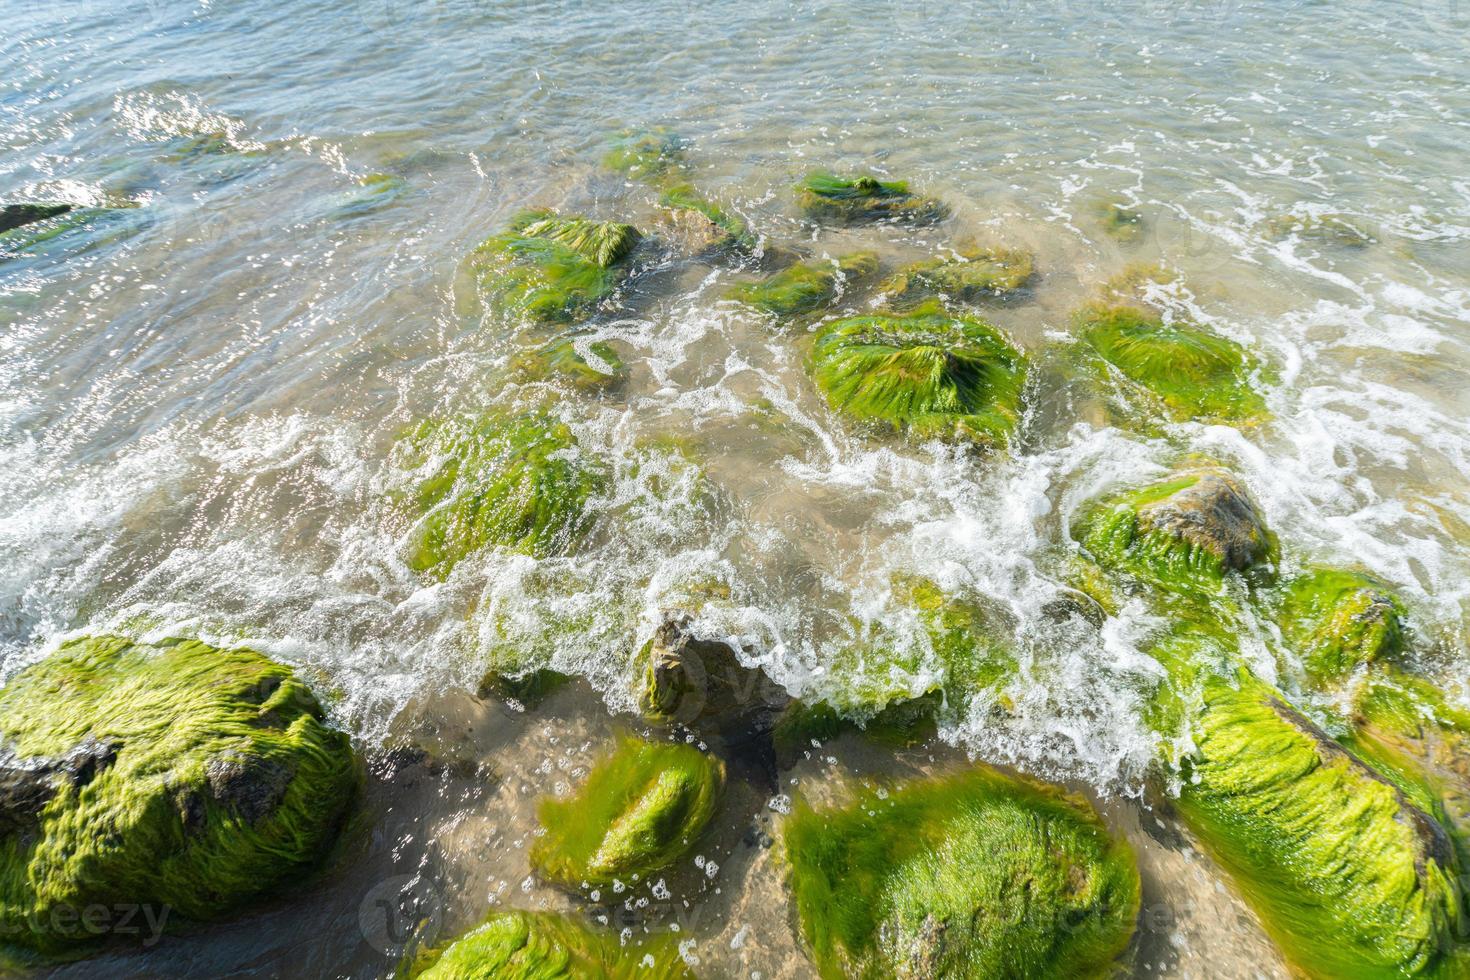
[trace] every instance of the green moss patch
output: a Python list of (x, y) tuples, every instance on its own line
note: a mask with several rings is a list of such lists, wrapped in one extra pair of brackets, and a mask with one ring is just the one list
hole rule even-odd
[(934, 224), (948, 216), (949, 208), (940, 200), (911, 193), (905, 181), (884, 181), (870, 175), (842, 177), (826, 174), (811, 174), (796, 186), (798, 206), (808, 217), (821, 222), (842, 225), (851, 225), (882, 221), (893, 221), (916, 225)]
[(598, 762), (579, 791), (565, 799), (546, 798), (537, 811), (543, 831), (531, 848), (531, 864), (544, 878), (574, 889), (587, 885), (599, 887), (665, 869), (689, 854), (713, 817), (724, 783), (724, 764), (687, 744), (651, 743), (624, 737), (612, 753)]
[(879, 266), (876, 252), (864, 251), (841, 256), (837, 261), (819, 260), (797, 263), (760, 282), (736, 285), (727, 292), (729, 297), (776, 316), (794, 316), (812, 312), (826, 305), (834, 299), (840, 285), (859, 283), (875, 275)]
[(421, 517), (415, 527), (407, 557), (410, 568), (443, 577), (466, 556), (487, 545), (505, 547), (538, 557), (564, 553), (574, 547), (591, 524), (587, 503), (606, 487), (607, 469), (581, 451), (570, 429), (547, 412), (532, 411), (515, 414), (494, 412), (481, 416), (426, 421), (399, 446), (402, 463), (424, 474), (410, 497)]
[(615, 137), (601, 164), (606, 168), (626, 175), (631, 179), (656, 182), (685, 168), (685, 141), (664, 126), (651, 128), (626, 130)]
[(0, 928), (6, 941), (51, 955), (76, 954), (96, 935), (78, 919), (87, 908), (150, 905), (160, 914), (201, 921), (221, 917), (285, 884), (314, 866), (330, 848), (357, 790), (359, 770), (346, 735), (326, 727), (320, 704), (290, 670), (250, 650), (223, 650), (185, 639), (144, 646), (116, 636), (76, 640), (19, 674), (0, 690)]
[(597, 341), (580, 346), (575, 339), (567, 338), (553, 341), (536, 348), (518, 353), (510, 362), (511, 373), (520, 382), (559, 382), (582, 392), (595, 393), (611, 390), (626, 379), (627, 369), (615, 350), (607, 342)]
[(1103, 232), (1118, 242), (1125, 244), (1135, 244), (1143, 238), (1147, 226), (1141, 213), (1134, 209), (1119, 203), (1111, 202), (1101, 204), (1095, 208), (1095, 216)]
[(1090, 366), (1100, 379), (1118, 385), (1124, 395), (1151, 406), (1158, 414), (1176, 421), (1246, 422), (1264, 415), (1264, 400), (1252, 387), (1251, 375), (1257, 365), (1254, 357), (1233, 341), (1187, 324), (1166, 324), (1158, 316), (1129, 305), (1097, 306), (1085, 308), (1076, 317), (1080, 338), (1095, 359)]
[(943, 295), (962, 302), (971, 303), (1014, 295), (1029, 284), (1034, 274), (1034, 257), (1028, 252), (1005, 248), (968, 248), (953, 256), (932, 259), (910, 264), (883, 282), (880, 289), (891, 296), (895, 304), (908, 305), (936, 295)]
[(753, 252), (758, 244), (756, 236), (751, 233), (745, 221), (700, 194), (691, 183), (678, 183), (665, 189), (660, 198), (660, 205), (672, 212), (702, 218), (706, 226), (704, 234), (706, 250), (725, 251)]
[(1302, 574), (1284, 585), (1276, 616), (1287, 646), (1302, 659), (1305, 670), (1313, 680), (1322, 683), (1342, 680), (1360, 666), (1396, 656), (1404, 647), (1404, 623), (1408, 615), (1402, 603), (1385, 585), (1363, 574), (1345, 570), (1319, 569)]
[(815, 340), (811, 373), (833, 410), (858, 421), (905, 432), (915, 438), (973, 442), (994, 448), (1006, 445), (1019, 419), (1027, 366), (1024, 357), (998, 329), (976, 318), (950, 316), (935, 304), (927, 304), (908, 314), (869, 315), (839, 320), (827, 326)]
[(1139, 879), (1129, 847), (1111, 836), (1086, 803), (1035, 782), (979, 768), (955, 776), (915, 782), (895, 790), (864, 791), (852, 805), (820, 811), (800, 802), (782, 826), (782, 844), (800, 929), (815, 964), (822, 977), (1066, 978), (1104, 976), (1131, 939), (1139, 906)]
[(562, 915), (502, 910), (491, 914), (483, 924), (443, 949), (425, 950), (407, 972), (409, 977), (425, 980), (604, 980), (687, 980), (692, 976), (669, 939), (632, 941), (625, 945), (616, 934), (583, 926)]
[(610, 295), (626, 271), (621, 264), (641, 238), (640, 233), (630, 225), (557, 215), (548, 211), (526, 211), (514, 218), (508, 231), (485, 240), (472, 254), (468, 262), (481, 300), (508, 313), (543, 322), (566, 322), (586, 313)]

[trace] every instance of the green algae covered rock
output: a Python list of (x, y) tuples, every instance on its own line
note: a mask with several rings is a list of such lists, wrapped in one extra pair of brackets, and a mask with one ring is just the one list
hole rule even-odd
[(1130, 848), (1111, 836), (1087, 803), (1034, 781), (979, 768), (951, 776), (915, 782), (895, 790), (863, 791), (852, 805), (820, 811), (800, 802), (782, 826), (782, 846), (800, 929), (818, 971), (822, 977), (1074, 978), (1106, 976), (1132, 936), (1139, 907), (1140, 883)]
[(940, 200), (911, 193), (905, 181), (882, 181), (870, 175), (842, 177), (825, 174), (811, 174), (797, 185), (798, 205), (808, 217), (821, 222), (842, 225), (852, 225), (880, 221), (893, 221), (916, 225), (934, 224), (948, 216), (949, 208)]
[(472, 253), (469, 264), (480, 299), (507, 312), (541, 322), (565, 322), (587, 312), (612, 293), (625, 271), (620, 264), (642, 238), (632, 225), (561, 216), (549, 211), (535, 210), (519, 213), (506, 232), (487, 239)]
[(331, 217), (341, 220), (352, 219), (370, 214), (390, 204), (403, 195), (409, 184), (401, 177), (390, 173), (373, 173), (358, 179), (358, 189), (341, 196), (338, 203), (330, 212)]
[(1242, 572), (1275, 557), (1275, 543), (1245, 485), (1224, 470), (1206, 468), (1183, 473), (1142, 489), (1125, 492), (1105, 502), (1081, 523), (1082, 544), (1096, 561), (1108, 570), (1121, 571), (1172, 593), (1218, 592), (1227, 572)]
[(1007, 297), (1025, 288), (1034, 275), (1034, 257), (1028, 252), (1004, 248), (967, 248), (951, 256), (926, 260), (908, 265), (882, 283), (880, 290), (891, 295), (895, 304), (907, 305), (935, 295), (944, 295), (961, 302), (976, 303), (986, 299)]
[(1125, 396), (1150, 406), (1157, 415), (1177, 421), (1249, 422), (1265, 414), (1265, 402), (1252, 386), (1251, 375), (1257, 365), (1255, 358), (1236, 342), (1187, 324), (1165, 324), (1160, 317), (1130, 305), (1094, 305), (1083, 310), (1075, 317), (1082, 343), (1091, 356), (1090, 368), (1098, 377), (1118, 387)]
[(837, 294), (839, 285), (858, 283), (875, 275), (878, 268), (878, 258), (875, 252), (863, 251), (842, 256), (835, 261), (823, 260), (796, 263), (760, 282), (736, 285), (726, 294), (731, 298), (777, 316), (794, 316), (811, 312), (831, 302)]
[(689, 216), (696, 225), (692, 236), (701, 240), (701, 251), (733, 251), (749, 253), (757, 249), (758, 241), (743, 219), (728, 212), (699, 193), (691, 183), (678, 183), (665, 189), (660, 198), (660, 205), (677, 216)]
[(815, 340), (811, 373), (832, 409), (862, 423), (908, 433), (912, 438), (968, 441), (992, 448), (1006, 445), (1020, 417), (1027, 365), (1023, 356), (998, 329), (974, 317), (952, 316), (931, 302), (907, 314), (878, 314), (838, 320), (825, 327)]
[(515, 911), (494, 912), (481, 925), (445, 948), (428, 950), (420, 954), (407, 972), (409, 977), (427, 980), (634, 980), (690, 980), (691, 975), (670, 939), (622, 942), (617, 935), (587, 927), (558, 914)]
[(626, 378), (627, 370), (621, 359), (608, 343), (601, 341), (579, 343), (574, 337), (549, 342), (536, 348), (520, 352), (510, 360), (511, 374), (520, 382), (560, 382), (576, 390), (591, 393), (603, 392), (614, 388)]
[(537, 812), (544, 833), (531, 845), (531, 864), (544, 878), (572, 889), (586, 886), (601, 887), (666, 869), (691, 852), (713, 816), (723, 790), (724, 764), (688, 744), (646, 742), (628, 736), (594, 766), (585, 784), (567, 799), (546, 798)]
[(667, 128), (659, 126), (646, 129), (628, 129), (617, 136), (602, 160), (602, 166), (637, 180), (656, 182), (684, 168), (686, 142)]
[(1146, 228), (1142, 214), (1136, 210), (1125, 205), (1113, 202), (1099, 204), (1094, 210), (1097, 221), (1105, 234), (1122, 244), (1134, 244), (1142, 239)]
[(1277, 617), (1286, 645), (1301, 658), (1308, 676), (1319, 683), (1341, 680), (1362, 665), (1392, 658), (1403, 649), (1406, 611), (1401, 601), (1381, 583), (1359, 572), (1331, 569), (1314, 569), (1293, 579), (1283, 586)]
[(360, 772), (347, 736), (326, 726), (318, 700), (289, 670), (250, 650), (218, 650), (195, 640), (171, 640), (148, 646), (113, 636), (72, 641), (12, 679), (0, 693), (0, 931), (6, 942), (50, 955), (82, 953), (97, 933), (80, 922), (77, 914), (94, 906), (145, 905), (191, 920), (217, 919), (278, 888), (316, 865), (331, 847), (358, 789)]
[(1336, 214), (1308, 215), (1285, 214), (1267, 220), (1262, 227), (1266, 236), (1277, 241), (1293, 238), (1347, 248), (1362, 248), (1374, 243), (1377, 239), (1363, 228), (1359, 220), (1346, 215)]
[(1456, 854), (1445, 829), (1381, 774), (1361, 762), (1287, 704), (1273, 689), (1241, 670), (1233, 676), (1215, 666), (1225, 658), (1206, 636), (1186, 629), (1153, 651), (1169, 672), (1174, 686), (1162, 714), (1176, 721), (1165, 730), (1188, 731), (1193, 748), (1181, 758), (1178, 810), (1211, 854), (1232, 876), (1284, 953), (1305, 975), (1337, 978), (1444, 975), (1461, 920)]
[(0, 234), (29, 224), (58, 216), (72, 210), (75, 206), (69, 203), (59, 202), (33, 202), (0, 205)]
[(445, 577), (461, 559), (481, 548), (498, 545), (538, 557), (564, 553), (575, 546), (590, 525), (589, 501), (606, 487), (606, 468), (580, 451), (570, 428), (545, 411), (514, 413), (491, 412), (483, 416), (426, 421), (399, 448), (405, 464), (421, 473), (410, 500), (422, 515), (413, 532), (407, 560), (412, 569)]

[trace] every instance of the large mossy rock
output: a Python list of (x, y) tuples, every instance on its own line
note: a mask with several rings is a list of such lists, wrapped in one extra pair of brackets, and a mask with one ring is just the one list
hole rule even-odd
[(318, 700), (289, 670), (250, 650), (221, 650), (187, 639), (144, 646), (116, 636), (76, 640), (17, 675), (0, 692), (0, 931), (4, 941), (52, 955), (81, 953), (97, 933), (77, 918), (84, 909), (146, 906), (190, 920), (217, 919), (270, 892), (316, 865), (331, 847), (358, 789), (360, 772), (347, 736), (326, 726)]
[(410, 568), (444, 577), (467, 555), (487, 546), (500, 546), (538, 557), (565, 553), (575, 546), (591, 525), (588, 502), (605, 488), (608, 474), (599, 461), (582, 453), (570, 428), (547, 412), (529, 411), (516, 414), (492, 412), (482, 416), (426, 421), (399, 446), (403, 465), (418, 471), (411, 501), (421, 515), (412, 533), (407, 559)]
[(1358, 572), (1334, 569), (1313, 569), (1294, 578), (1283, 586), (1277, 608), (1277, 619), (1287, 646), (1300, 658), (1308, 677), (1320, 685), (1343, 680), (1359, 667), (1392, 658), (1404, 649), (1406, 610), (1398, 597), (1379, 581)]
[(946, 296), (968, 304), (1012, 296), (1026, 287), (1034, 276), (1034, 257), (1029, 253), (1014, 249), (991, 247), (987, 248), (966, 248), (950, 256), (925, 260), (908, 265), (882, 283), (879, 290), (890, 295), (894, 304), (910, 305), (936, 295)]
[(795, 316), (812, 312), (828, 304), (837, 294), (839, 286), (859, 283), (874, 276), (878, 268), (878, 258), (875, 252), (863, 251), (842, 256), (835, 261), (819, 260), (796, 263), (762, 281), (733, 286), (727, 293), (729, 297), (776, 316)]
[(1275, 542), (1245, 485), (1229, 473), (1212, 467), (1179, 474), (1165, 481), (1119, 495), (1101, 504), (1081, 525), (1083, 546), (1105, 569), (1120, 571), (1174, 593), (1217, 592), (1227, 573), (1244, 571), (1275, 557)]
[(1272, 688), (1243, 671), (1231, 672), (1220, 642), (1186, 629), (1161, 644), (1153, 654), (1169, 670), (1171, 691), (1160, 701), (1165, 732), (1188, 733), (1191, 748), (1180, 760), (1179, 810), (1190, 827), (1260, 913), (1264, 926), (1290, 959), (1305, 975), (1334, 978), (1459, 975), (1448, 960), (1462, 924), (1455, 849), (1444, 828), (1388, 779), (1353, 756), (1285, 702)]
[(1159, 316), (1130, 305), (1093, 305), (1082, 310), (1074, 317), (1091, 373), (1120, 391), (1126, 402), (1148, 408), (1149, 415), (1175, 421), (1247, 423), (1265, 414), (1264, 398), (1252, 387), (1252, 375), (1258, 366), (1255, 357), (1234, 341), (1188, 324), (1164, 322)]
[(1139, 907), (1140, 883), (1130, 848), (1111, 836), (1087, 803), (1038, 783), (984, 768), (914, 783), (898, 789), (863, 791), (851, 805), (818, 811), (801, 801), (782, 825), (782, 844), (800, 929), (818, 971), (823, 977), (1070, 978), (1106, 976), (1131, 938)]
[(628, 737), (594, 766), (584, 786), (566, 799), (546, 798), (537, 811), (543, 832), (531, 848), (531, 865), (546, 879), (572, 889), (609, 886), (665, 869), (689, 854), (711, 821), (723, 790), (724, 770), (723, 763), (687, 744), (652, 743)]
[(916, 225), (934, 224), (948, 216), (949, 208), (940, 200), (911, 193), (905, 181), (884, 181), (870, 175), (843, 177), (820, 173), (810, 175), (797, 185), (797, 204), (807, 216), (820, 222), (841, 225), (853, 225), (881, 221), (893, 221)]
[(626, 272), (626, 258), (642, 237), (631, 225), (562, 216), (545, 210), (521, 212), (511, 223), (508, 231), (485, 240), (470, 256), (470, 268), (480, 300), (513, 316), (522, 316), (537, 322), (565, 322), (587, 313), (611, 294)]
[(630, 980), (692, 980), (692, 975), (669, 939), (623, 943), (616, 934), (594, 930), (557, 914), (504, 911), (491, 914), (483, 924), (444, 948), (424, 951), (407, 972), (409, 977), (427, 980)]
[(1025, 358), (998, 329), (974, 317), (952, 316), (932, 302), (906, 314), (878, 314), (837, 320), (824, 328), (815, 341), (812, 358), (812, 376), (834, 410), (857, 421), (886, 429), (903, 431), (916, 440), (941, 439), (996, 448), (1006, 446), (1019, 419), (1027, 370)]
[(743, 219), (729, 212), (704, 196), (690, 183), (682, 182), (666, 187), (660, 196), (660, 206), (670, 213), (685, 233), (682, 237), (691, 245), (691, 250), (700, 253), (734, 252), (751, 253), (758, 247), (758, 241)]

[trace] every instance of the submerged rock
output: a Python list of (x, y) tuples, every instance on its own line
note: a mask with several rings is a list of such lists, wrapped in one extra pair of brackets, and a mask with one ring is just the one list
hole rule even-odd
[(424, 422), (399, 446), (404, 465), (422, 471), (410, 499), (421, 516), (412, 534), (406, 561), (415, 570), (445, 577), (459, 561), (480, 548), (497, 545), (538, 557), (569, 552), (590, 526), (589, 501), (606, 487), (607, 473), (601, 463), (580, 452), (570, 428), (547, 412), (529, 411), (516, 414), (492, 412), (478, 418), (464, 417)]
[(850, 225), (881, 221), (893, 221), (917, 225), (933, 224), (949, 216), (949, 208), (938, 199), (911, 194), (905, 181), (882, 181), (870, 175), (840, 177), (827, 174), (814, 174), (805, 178), (797, 187), (798, 205), (807, 216), (818, 221), (841, 225)]
[(622, 173), (632, 179), (655, 182), (684, 169), (686, 142), (669, 129), (660, 126), (646, 129), (629, 129), (617, 136), (601, 162), (605, 168)]
[(1146, 227), (1142, 214), (1133, 208), (1114, 202), (1100, 204), (1095, 210), (1095, 215), (1102, 230), (1110, 237), (1123, 244), (1134, 244), (1141, 240), (1144, 234)]
[(1274, 558), (1275, 543), (1245, 485), (1224, 470), (1209, 468), (1182, 473), (1168, 480), (1111, 498), (1081, 523), (1082, 544), (1101, 565), (1113, 571), (1123, 571), (1171, 592), (1218, 591), (1226, 573), (1246, 570)]
[(1075, 316), (1081, 340), (1091, 356), (1088, 367), (1097, 378), (1118, 388), (1127, 401), (1141, 402), (1162, 417), (1176, 421), (1248, 422), (1265, 414), (1265, 400), (1253, 389), (1251, 377), (1257, 366), (1255, 358), (1236, 342), (1187, 324), (1165, 324), (1159, 316), (1129, 305), (1094, 305), (1083, 310)]
[[(132, 202), (121, 198), (104, 206), (43, 205), (50, 213), (24, 210), (11, 219), (17, 222), (0, 233), (0, 261), (49, 251), (53, 248), (85, 248), (108, 243), (131, 235), (146, 224), (145, 211)], [(31, 209), (35, 205), (21, 205), (12, 207)]]
[(484, 980), (496, 978), (535, 980), (688, 980), (692, 977), (672, 942), (666, 939), (631, 940), (625, 944), (618, 935), (583, 926), (566, 917), (549, 913), (505, 911), (492, 913), (484, 923), (446, 947), (421, 952), (406, 974), (424, 980)]
[(646, 742), (629, 736), (594, 766), (583, 787), (566, 799), (546, 798), (537, 811), (544, 834), (532, 844), (530, 857), (533, 868), (546, 879), (572, 889), (606, 886), (665, 869), (690, 853), (712, 818), (724, 787), (724, 764), (688, 744)]
[(863, 251), (845, 255), (836, 260), (816, 260), (794, 264), (760, 282), (736, 285), (728, 291), (727, 296), (766, 312), (779, 316), (794, 316), (814, 311), (834, 300), (840, 286), (857, 284), (875, 275), (878, 268), (878, 258), (875, 252)]
[(862, 791), (850, 806), (818, 811), (801, 802), (782, 826), (782, 846), (801, 933), (822, 977), (1005, 978), (1106, 976), (1133, 935), (1141, 887), (1130, 848), (1112, 837), (1086, 802), (1034, 781), (979, 768), (948, 777), (917, 781), (896, 790)]
[(585, 313), (612, 294), (626, 271), (624, 260), (642, 237), (631, 225), (562, 216), (543, 210), (522, 212), (512, 222), (508, 231), (485, 240), (472, 254), (469, 263), (480, 299), (509, 313), (542, 322), (565, 322)]
[(757, 238), (750, 231), (745, 221), (704, 197), (690, 183), (679, 183), (664, 189), (659, 204), (670, 213), (683, 230), (691, 251), (698, 253), (733, 251), (744, 253), (754, 252), (758, 246)]
[(1308, 677), (1321, 684), (1343, 680), (1360, 666), (1391, 658), (1403, 650), (1406, 612), (1401, 601), (1381, 583), (1362, 573), (1331, 569), (1314, 569), (1295, 578), (1284, 585), (1276, 613), (1286, 645), (1301, 658)]
[(402, 195), (408, 185), (402, 177), (388, 173), (373, 173), (357, 180), (359, 189), (339, 196), (339, 202), (330, 212), (331, 217), (342, 220), (368, 215), (390, 204)]
[(1347, 215), (1335, 214), (1309, 215), (1285, 214), (1270, 219), (1263, 224), (1264, 235), (1274, 240), (1298, 239), (1347, 248), (1362, 248), (1374, 243), (1378, 240), (1361, 226), (1360, 220)]
[(69, 203), (57, 202), (33, 202), (0, 205), (0, 233), (60, 215), (72, 210), (75, 206)]
[(250, 650), (220, 650), (197, 641), (172, 640), (148, 646), (113, 636), (76, 640), (14, 677), (0, 695), (0, 929), (8, 941), (51, 955), (76, 953), (99, 934), (79, 922), (75, 912), (95, 906), (149, 905), (195, 920), (213, 919), (235, 911), (316, 865), (335, 839), (359, 785), (359, 770), (347, 736), (325, 726), (321, 706), (289, 670)]
[(995, 447), (1005, 447), (1019, 419), (1026, 374), (1025, 358), (998, 329), (974, 317), (948, 315), (938, 304), (929, 303), (907, 314), (880, 314), (837, 320), (823, 329), (815, 341), (812, 362), (813, 379), (834, 410), (857, 421), (904, 432), (919, 440), (936, 438)]
[(561, 382), (577, 390), (590, 393), (604, 392), (616, 387), (627, 378), (627, 368), (610, 344), (602, 341), (579, 342), (575, 337), (553, 341), (536, 348), (519, 353), (511, 359), (510, 366), (513, 376), (520, 382)]
[(926, 260), (908, 265), (882, 283), (879, 290), (891, 295), (894, 303), (907, 305), (935, 295), (943, 295), (962, 302), (975, 303), (988, 299), (1011, 296), (1028, 285), (1034, 275), (1034, 257), (1029, 253), (1014, 249), (973, 247), (962, 250), (951, 256)]

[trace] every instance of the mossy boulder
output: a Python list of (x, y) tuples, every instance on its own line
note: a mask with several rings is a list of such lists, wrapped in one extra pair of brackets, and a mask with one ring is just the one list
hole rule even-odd
[(1098, 379), (1115, 387), (1127, 402), (1143, 404), (1154, 414), (1168, 420), (1239, 423), (1255, 420), (1265, 413), (1265, 401), (1252, 385), (1252, 375), (1258, 367), (1255, 357), (1233, 341), (1189, 324), (1165, 322), (1157, 315), (1131, 305), (1091, 305), (1075, 316), (1079, 338), (1089, 356), (1088, 366)]
[(1141, 489), (1124, 492), (1099, 505), (1080, 525), (1082, 545), (1103, 568), (1125, 573), (1174, 593), (1218, 592), (1227, 573), (1247, 570), (1275, 558), (1275, 542), (1245, 485), (1230, 473), (1213, 467), (1184, 472)]
[(939, 439), (997, 447), (1006, 446), (1020, 417), (1027, 368), (1025, 358), (999, 329), (974, 317), (950, 315), (933, 302), (906, 314), (878, 314), (842, 319), (829, 324), (817, 335), (812, 356), (812, 375), (833, 410), (856, 421), (884, 429), (901, 431), (918, 440)]
[(57, 202), (33, 202), (0, 205), (0, 234), (29, 224), (58, 216), (72, 210), (75, 206), (69, 203)]
[(407, 972), (408, 977), (426, 980), (645, 980), (692, 980), (692, 976), (669, 938), (630, 941), (625, 945), (618, 935), (579, 924), (566, 916), (510, 910), (492, 913), (481, 925), (442, 949), (430, 949), (419, 954)]
[(1313, 569), (1294, 578), (1283, 586), (1276, 611), (1285, 644), (1301, 659), (1307, 675), (1318, 684), (1342, 680), (1363, 665), (1393, 658), (1404, 648), (1406, 611), (1401, 601), (1381, 582), (1358, 572), (1335, 569)]
[(1289, 958), (1306, 975), (1338, 978), (1443, 975), (1461, 924), (1456, 852), (1444, 828), (1392, 783), (1352, 755), (1285, 702), (1272, 688), (1245, 672), (1219, 666), (1227, 658), (1201, 634), (1184, 631), (1159, 646), (1153, 654), (1169, 671), (1172, 686), (1163, 715), (1173, 720), (1164, 730), (1188, 735), (1190, 748), (1180, 760), (1179, 810), (1190, 827), (1260, 913), (1264, 926)]
[(543, 834), (532, 845), (530, 857), (533, 868), (546, 879), (572, 889), (607, 886), (666, 869), (690, 853), (710, 823), (722, 794), (725, 776), (723, 763), (689, 744), (655, 743), (625, 736), (611, 753), (596, 762), (582, 788), (563, 800), (548, 796), (537, 810)]
[(627, 369), (615, 350), (605, 341), (586, 341), (575, 338), (562, 338), (513, 355), (509, 365), (513, 377), (522, 382), (548, 382), (559, 383), (585, 393), (602, 393), (617, 387), (627, 376)]
[(840, 286), (857, 284), (874, 276), (878, 268), (878, 258), (875, 252), (863, 251), (842, 256), (836, 260), (816, 260), (796, 263), (760, 282), (735, 285), (726, 296), (777, 316), (795, 316), (812, 312), (830, 303), (836, 296)]
[(466, 556), (489, 545), (503, 547), (539, 557), (565, 553), (575, 546), (590, 526), (589, 501), (605, 489), (608, 471), (600, 462), (581, 451), (571, 429), (548, 412), (534, 410), (518, 413), (491, 412), (479, 417), (464, 416), (423, 422), (399, 447), (401, 464), (417, 471), (410, 502), (420, 515), (411, 536), (407, 560), (412, 569), (444, 577)]
[(1024, 289), (1034, 276), (1034, 258), (1030, 253), (1014, 249), (994, 247), (970, 247), (949, 256), (926, 260), (908, 265), (882, 283), (879, 290), (890, 295), (895, 305), (910, 305), (936, 295), (946, 296), (961, 302), (976, 303), (989, 299), (1009, 297)]
[(642, 237), (632, 225), (598, 221), (534, 209), (517, 215), (506, 232), (487, 239), (472, 254), (469, 262), (479, 299), (506, 312), (540, 322), (565, 322), (585, 314), (611, 295), (626, 272), (626, 258)]
[(650, 182), (657, 182), (684, 169), (686, 141), (667, 128), (659, 127), (625, 130), (615, 138), (602, 160), (602, 165), (607, 169), (624, 174), (632, 179)]
[(881, 180), (871, 175), (857, 175), (844, 177), (820, 173), (810, 175), (797, 185), (797, 198), (800, 209), (809, 217), (820, 222), (841, 225), (852, 225), (882, 221), (890, 221), (916, 225), (928, 225), (942, 220), (949, 215), (949, 208), (940, 200), (911, 193), (906, 182)]
[(1139, 907), (1140, 883), (1130, 848), (1109, 833), (1086, 802), (1034, 781), (978, 768), (955, 775), (913, 782), (898, 789), (863, 790), (849, 806), (817, 810), (800, 801), (782, 825), (782, 847), (801, 932), (821, 977), (1071, 978), (1107, 976), (1131, 938)]
[(1141, 213), (1131, 207), (1115, 202), (1107, 202), (1097, 206), (1094, 211), (1098, 224), (1106, 235), (1123, 244), (1135, 244), (1143, 238), (1147, 226)]
[(715, 252), (732, 251), (746, 253), (754, 252), (758, 245), (757, 237), (751, 233), (745, 221), (705, 197), (691, 183), (681, 182), (665, 188), (660, 197), (660, 205), (679, 219), (686, 219), (691, 225), (688, 238), (697, 243), (696, 252)]
[(76, 955), (98, 934), (78, 916), (91, 907), (154, 906), (157, 912), (197, 921), (220, 918), (277, 889), (315, 866), (331, 847), (357, 792), (360, 772), (348, 738), (327, 726), (318, 700), (289, 670), (248, 649), (222, 650), (188, 639), (145, 645), (115, 636), (78, 639), (18, 674), (0, 692), (0, 928), (6, 942), (50, 955)]

